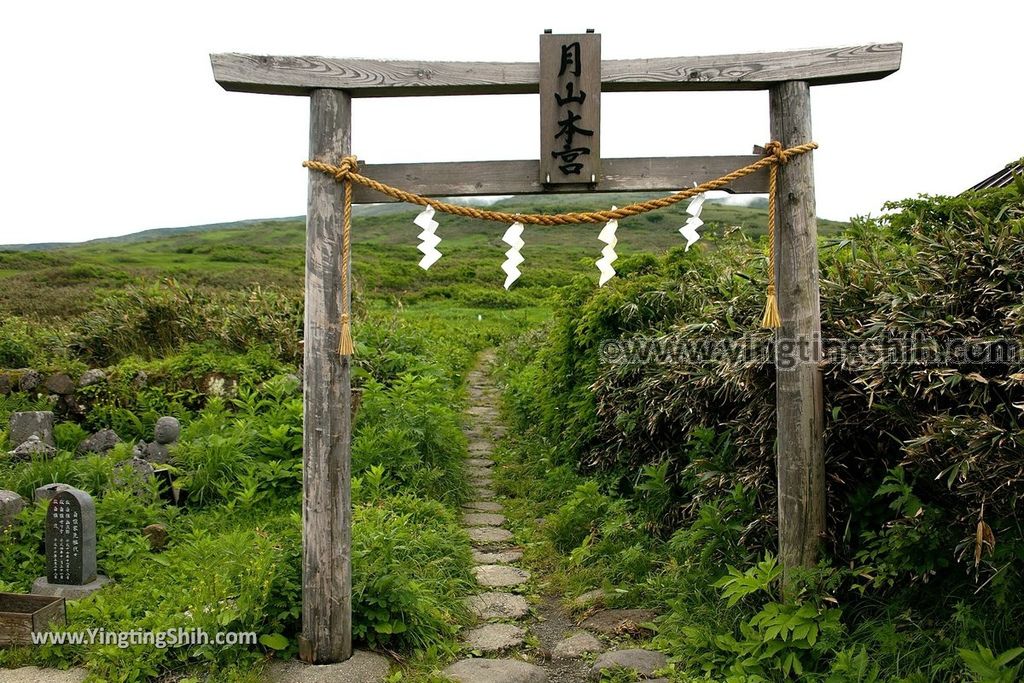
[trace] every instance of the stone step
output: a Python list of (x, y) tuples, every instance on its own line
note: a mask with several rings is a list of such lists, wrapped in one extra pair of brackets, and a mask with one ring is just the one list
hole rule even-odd
[(470, 649), (486, 654), (499, 652), (523, 645), (525, 641), (526, 632), (523, 628), (512, 624), (492, 623), (470, 630), (464, 635), (463, 640)]
[(497, 564), (510, 564), (520, 561), (523, 555), (523, 551), (516, 549), (511, 550), (492, 552), (473, 550), (472, 555), (473, 562), (478, 565)]
[(512, 587), (522, 585), (529, 581), (530, 574), (520, 568), (504, 565), (478, 565), (472, 569), (479, 584), (488, 587)]
[(503, 512), (504, 509), (501, 503), (490, 501), (472, 501), (464, 504), (463, 508), (469, 510), (473, 510), (487, 512)]
[(441, 675), (458, 683), (547, 683), (548, 679), (547, 673), (541, 667), (518, 660), (504, 659), (482, 659), (467, 659), (454, 663), (442, 671)]
[(572, 599), (570, 605), (572, 609), (581, 611), (596, 606), (603, 606), (605, 598), (605, 590), (598, 588), (588, 591)]
[(513, 534), (505, 529), (493, 527), (473, 527), (466, 529), (466, 532), (475, 545), (480, 546), (487, 546), (506, 543), (510, 542), (513, 538)]
[(478, 418), (487, 418), (496, 419), (498, 415), (498, 411), (494, 406), (482, 405), (480, 406), (471, 406), (465, 413)]
[(598, 612), (586, 619), (581, 625), (585, 628), (607, 635), (619, 634), (624, 632), (633, 633), (642, 630), (641, 624), (652, 620), (658, 614), (652, 610), (638, 609), (612, 609)]
[(465, 461), (466, 466), (473, 467), (489, 468), (494, 465), (494, 461), (490, 459), (482, 458), (470, 458)]
[(604, 648), (599, 640), (591, 634), (586, 632), (579, 632), (560, 641), (552, 650), (552, 657), (556, 659), (571, 659), (580, 658), (586, 654), (601, 652)]
[(520, 619), (526, 616), (530, 610), (525, 597), (511, 593), (494, 591), (482, 593), (465, 598), (465, 603), (469, 611), (480, 620), (503, 619)]
[(86, 679), (88, 672), (82, 668), (75, 668), (67, 670), (62, 670), (47, 668), (40, 668), (32, 666), (0, 670), (0, 679), (5, 683), (80, 683)]
[(610, 669), (623, 668), (637, 673), (644, 678), (650, 678), (656, 670), (663, 668), (667, 665), (667, 658), (664, 653), (641, 649), (628, 649), (607, 652), (598, 657), (591, 670), (591, 679), (599, 680), (603, 671)]
[(270, 664), (264, 673), (263, 680), (269, 683), (319, 683), (323, 681), (345, 681), (349, 683), (380, 683), (388, 676), (391, 666), (390, 660), (384, 656), (376, 653), (356, 650), (351, 658), (341, 663), (320, 665), (308, 665), (298, 660), (276, 661)]
[(465, 513), (462, 517), (462, 522), (464, 526), (475, 527), (481, 527), (486, 526), (499, 527), (507, 521), (504, 515), (493, 513), (476, 512), (474, 513)]

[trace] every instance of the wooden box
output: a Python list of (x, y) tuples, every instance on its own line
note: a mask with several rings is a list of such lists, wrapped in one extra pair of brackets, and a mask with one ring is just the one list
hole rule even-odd
[(66, 624), (66, 606), (64, 598), (8, 593), (0, 593), (0, 647), (8, 647), (16, 645), (32, 645), (32, 632), (44, 632), (50, 630), (49, 625), (54, 623), (62, 625)]

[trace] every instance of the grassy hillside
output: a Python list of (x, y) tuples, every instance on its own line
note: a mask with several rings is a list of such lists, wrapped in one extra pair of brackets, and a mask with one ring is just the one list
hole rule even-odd
[[(0, 249), (0, 312), (40, 318), (63, 317), (86, 311), (98, 296), (137, 280), (148, 281), (171, 277), (181, 282), (231, 290), (256, 285), (289, 289), (302, 287), (304, 255), (304, 223), (302, 217), (153, 231), (46, 250)], [(354, 269), (361, 290), (400, 299), (416, 292), (440, 296), (430, 288), (469, 283), (492, 289), (500, 297), (504, 275), (500, 268), (507, 245), (501, 241), (504, 226), (470, 219), (442, 217), (440, 231), (444, 256), (427, 274), (418, 267), (418, 228), (411, 222), (419, 209), (403, 205), (360, 207), (354, 229)], [(564, 283), (572, 274), (591, 271), (603, 245), (596, 238), (600, 226), (529, 227), (525, 234), (523, 276), (512, 293), (529, 294), (530, 289)], [(683, 243), (677, 231), (684, 221), (684, 207), (655, 212), (620, 222), (618, 251), (622, 256), (642, 251), (662, 252)], [(708, 203), (703, 212), (707, 234), (757, 238), (766, 231), (766, 209)], [(499, 200), (495, 207), (508, 211), (553, 213), (595, 207), (595, 196), (559, 196)], [(630, 195), (604, 195), (601, 202), (621, 206), (638, 198)], [(846, 224), (821, 220), (818, 227), (824, 235), (839, 233)], [(701, 242), (701, 248), (711, 248), (713, 241)]]

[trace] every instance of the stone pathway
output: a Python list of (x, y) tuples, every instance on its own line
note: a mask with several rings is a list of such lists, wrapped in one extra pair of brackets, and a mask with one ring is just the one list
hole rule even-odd
[(590, 625), (597, 635), (581, 628), (555, 598), (545, 597), (532, 611), (522, 592), (530, 589), (531, 575), (518, 565), (524, 553), (514, 545), (514, 536), (508, 529), (503, 506), (493, 490), (494, 461), (490, 457), (495, 441), (505, 434), (497, 411), (498, 393), (489, 374), (494, 361), (493, 352), (486, 352), (468, 376), (470, 406), (467, 411), (470, 456), (464, 464), (474, 496), (463, 508), (463, 526), (473, 545), (474, 572), (481, 591), (465, 599), (467, 607), (479, 623), (462, 636), (467, 650), (465, 657), (444, 669), (440, 675), (460, 683), (581, 683), (599, 678), (602, 669), (619, 666), (634, 668), (642, 677), (650, 678), (653, 671), (666, 663), (663, 654), (641, 650), (614, 650), (609, 652), (599, 636), (619, 636), (624, 623), (650, 616), (637, 611), (619, 616), (614, 609), (596, 613), (605, 617)]

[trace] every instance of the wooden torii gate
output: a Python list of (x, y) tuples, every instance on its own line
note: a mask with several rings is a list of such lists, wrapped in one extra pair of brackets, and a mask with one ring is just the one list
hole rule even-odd
[[(303, 628), (299, 653), (306, 662), (340, 662), (351, 656), (351, 510), (350, 487), (351, 407), (349, 358), (339, 356), (342, 189), (332, 176), (309, 172), (305, 283), (303, 575)], [(779, 556), (784, 567), (811, 566), (817, 561), (819, 542), (825, 527), (825, 492), (818, 258), (812, 156), (802, 154), (778, 169), (776, 286), (783, 325), (777, 335), (801, 352), (791, 370), (777, 366)], [(352, 98), (541, 93), (554, 76), (542, 72), (540, 63), (382, 61), (307, 57), (262, 56), (230, 53), (210, 55), (216, 82), (228, 91), (306, 96), (310, 99), (310, 159), (333, 163), (350, 154)], [(600, 74), (595, 82), (603, 92), (769, 90), (771, 136), (786, 148), (811, 141), (810, 86), (880, 79), (900, 69), (901, 43), (756, 54), (601, 61), (599, 36), (589, 33), (572, 36), (541, 36), (542, 60), (547, 39), (596, 42), (596, 50), (574, 58)], [(561, 192), (676, 191), (756, 161), (757, 156), (598, 159), (585, 170), (590, 177), (551, 179), (551, 159), (544, 152), (540, 160), (364, 165), (360, 173), (424, 196), (522, 195)], [(740, 193), (766, 193), (767, 173), (762, 171), (738, 181), (728, 189)], [(354, 202), (390, 201), (358, 185), (354, 189)], [(542, 99), (542, 116), (553, 107)]]

